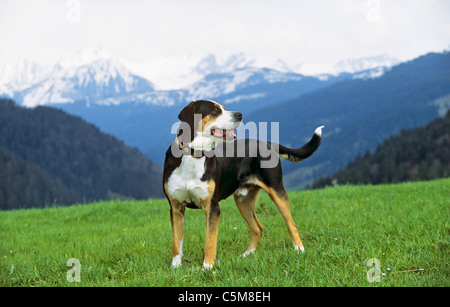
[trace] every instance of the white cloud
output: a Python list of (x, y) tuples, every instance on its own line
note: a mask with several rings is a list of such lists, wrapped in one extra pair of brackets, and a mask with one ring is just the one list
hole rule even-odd
[(137, 62), (147, 62), (156, 57), (185, 55), (198, 56), (214, 53), (220, 56), (241, 52), (281, 58), (290, 65), (301, 63), (313, 63), (317, 65), (325, 65), (349, 58), (365, 57), (385, 53), (403, 60), (409, 59), (432, 50), (442, 50), (450, 45), (450, 5), (448, 0), (321, 0), (309, 1), (289, 0), (209, 1), (205, 0), (123, 1), (100, 0), (94, 1), (80, 0), (80, 22), (73, 22), (69, 14), (77, 0), (58, 1), (52, 0), (1, 0), (0, 5), (0, 40), (3, 47), (0, 51), (0, 60), (20, 56), (40, 62), (51, 62), (58, 58), (70, 55), (88, 46), (100, 44), (120, 57)]

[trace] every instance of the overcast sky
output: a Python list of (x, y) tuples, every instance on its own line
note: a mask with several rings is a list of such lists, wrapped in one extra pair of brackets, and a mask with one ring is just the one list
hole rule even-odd
[(343, 59), (366, 57), (386, 53), (401, 60), (407, 60), (430, 51), (441, 51), (450, 47), (450, 0), (311, 0), (307, 1), (293, 0), (231, 0), (226, 1), (202, 0), (127, 1), (107, 0), (0, 0), (0, 61), (18, 56), (44, 63), (50, 63), (62, 57), (73, 55), (81, 49), (94, 45), (101, 45), (119, 57), (138, 62), (147, 61), (153, 57), (187, 55), (201, 56), (212, 53), (222, 56), (240, 52), (280, 58), (290, 65), (306, 62), (336, 62)]

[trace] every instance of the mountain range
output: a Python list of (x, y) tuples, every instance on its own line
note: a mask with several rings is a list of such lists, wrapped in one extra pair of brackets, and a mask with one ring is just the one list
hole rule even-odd
[[(343, 74), (353, 74), (344, 78), (364, 78), (382, 75), (383, 70), (398, 64), (398, 60), (385, 55), (367, 58), (341, 61), (331, 68), (329, 74), (311, 75), (299, 73), (306, 64), (301, 64), (291, 68), (282, 60), (265, 56), (249, 56), (242, 53), (219, 59), (214, 55), (208, 55), (202, 58), (185, 56), (161, 58), (145, 63), (135, 63), (120, 58), (99, 46), (85, 49), (75, 56), (61, 59), (52, 65), (43, 65), (23, 59), (17, 59), (13, 61), (0, 64), (0, 94), (11, 98), (28, 107), (58, 103), (71, 103), (83, 100), (98, 104), (116, 104), (124, 102), (135, 101), (168, 106), (201, 96), (217, 97), (229, 94), (237, 89), (261, 83), (279, 83), (293, 81), (299, 81), (306, 76), (324, 81), (338, 77)], [(233, 103), (247, 97), (234, 97)], [(173, 96), (179, 96), (181, 101), (174, 100)], [(177, 95), (168, 95), (167, 92), (176, 92)]]
[[(82, 118), (124, 141), (126, 145), (136, 147), (162, 167), (164, 153), (174, 136), (171, 132), (172, 126), (178, 122), (177, 114), (185, 104), (195, 99), (212, 99), (224, 104), (227, 109), (241, 111), (244, 115), (244, 122), (255, 121), (271, 122), (276, 121), (280, 123), (280, 140), (283, 145), (296, 146), (309, 137), (317, 126), (325, 124), (323, 146), (315, 156), (301, 165), (286, 164), (285, 175), (287, 186), (291, 188), (302, 187), (317, 176), (328, 175), (346, 164), (359, 153), (373, 149), (385, 138), (401, 129), (422, 125), (442, 114), (448, 107), (447, 95), (450, 91), (448, 85), (448, 54), (430, 54), (405, 63), (385, 55), (361, 59), (344, 60), (327, 69), (305, 62), (291, 68), (281, 60), (268, 57), (250, 56), (241, 53), (224, 58), (209, 55), (203, 58), (186, 56), (161, 58), (145, 63), (134, 63), (117, 57), (102, 48), (90, 48), (71, 58), (59, 60), (55, 65), (45, 67), (31, 62), (13, 65), (24, 68), (13, 71), (7, 65), (0, 65), (0, 72), (9, 71), (0, 78), (0, 95), (13, 98), (18, 104), (29, 107), (45, 105), (61, 109)], [(298, 72), (314, 73), (321, 72), (315, 75), (305, 75)]]
[[(386, 56), (349, 62), (347, 66), (338, 63), (339, 74), (324, 74), (316, 76), (307, 76), (297, 73), (281, 60), (268, 57), (248, 56), (242, 53), (219, 59), (212, 54), (202, 58), (185, 56), (177, 58), (157, 59), (160, 65), (166, 64), (167, 69), (157, 66), (154, 62), (142, 66), (120, 59), (101, 47), (92, 47), (73, 57), (60, 60), (53, 66), (44, 66), (23, 60), (18, 63), (8, 63), (0, 66), (0, 71), (9, 71), (0, 78), (0, 95), (12, 98), (19, 104), (29, 107), (47, 105), (63, 109), (72, 114), (78, 115), (100, 127), (104, 131), (119, 137), (128, 145), (137, 147), (143, 152), (161, 165), (163, 160), (160, 144), (169, 142), (172, 137), (169, 133), (164, 136), (154, 131), (170, 131), (170, 127), (177, 121), (178, 109), (189, 101), (200, 99), (214, 99), (231, 108), (235, 108), (246, 114), (264, 107), (272, 105), (330, 85), (339, 81), (355, 78), (369, 78), (380, 75), (391, 68), (377, 65), (389, 63)], [(173, 87), (163, 83), (170, 79), (175, 81)], [(155, 80), (145, 79), (142, 74), (155, 76)], [(177, 88), (179, 80), (183, 80), (184, 88)], [(170, 64), (181, 67), (177, 73)], [(144, 69), (156, 68), (153, 73)], [(357, 67), (365, 70), (355, 73)], [(162, 80), (163, 86), (156, 85)]]

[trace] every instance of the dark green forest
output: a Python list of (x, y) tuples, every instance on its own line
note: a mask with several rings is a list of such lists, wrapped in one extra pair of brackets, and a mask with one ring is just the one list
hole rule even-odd
[(136, 149), (125, 146), (123, 142), (112, 136), (101, 132), (98, 128), (77, 117), (53, 108), (43, 107), (28, 109), (16, 105), (12, 100), (0, 99), (0, 209), (8, 209), (38, 207), (55, 204), (66, 205), (106, 199), (121, 198), (144, 199), (162, 196), (161, 180), (162, 176), (161, 169)]
[(367, 151), (364, 155), (358, 155), (356, 159), (347, 165), (344, 169), (337, 172), (332, 176), (318, 179), (313, 185), (313, 188), (319, 188), (330, 185), (343, 184), (349, 183), (354, 184), (373, 184), (392, 183), (408, 181), (428, 180), (450, 176), (450, 111), (448, 111), (444, 117), (436, 119), (424, 127), (402, 130), (398, 135), (392, 136), (377, 147), (374, 152)]
[(59, 180), (55, 180), (43, 172), (36, 166), (26, 163), (23, 159), (12, 153), (4, 149), (0, 148), (0, 167), (1, 171), (0, 182), (0, 210), (39, 207), (45, 204), (53, 204), (56, 202), (59, 204), (67, 204), (74, 203), (80, 198), (77, 192), (67, 189)]

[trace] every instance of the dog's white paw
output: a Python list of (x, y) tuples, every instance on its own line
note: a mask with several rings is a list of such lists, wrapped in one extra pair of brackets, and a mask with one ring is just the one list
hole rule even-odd
[(304, 247), (302, 246), (300, 246), (294, 245), (295, 250), (298, 252), (304, 253), (305, 251)]
[(172, 268), (175, 269), (181, 267), (182, 264), (181, 261), (182, 256), (180, 255), (176, 255), (178, 256), (173, 257), (172, 262)]
[(241, 257), (245, 258), (246, 257), (254, 252), (255, 252), (255, 250), (257, 249), (253, 248), (249, 250), (248, 250), (241, 255)]
[(206, 264), (204, 261), (203, 265), (203, 269), (206, 270), (211, 270), (213, 268), (213, 264)]

